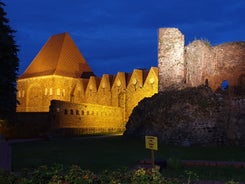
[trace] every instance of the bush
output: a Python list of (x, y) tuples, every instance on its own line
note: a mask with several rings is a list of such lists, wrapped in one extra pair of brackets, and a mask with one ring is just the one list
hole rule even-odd
[(0, 183), (3, 184), (10, 184), (15, 183), (16, 179), (17, 179), (12, 173), (4, 171), (0, 169)]
[[(45, 166), (40, 166), (39, 168), (32, 170), (24, 170), (18, 174), (4, 171), (0, 170), (0, 183), (9, 184), (116, 184), (120, 183), (135, 184), (178, 184), (187, 183), (189, 184), (198, 181), (198, 177), (197, 174), (191, 171), (185, 171), (183, 180), (183, 176), (179, 178), (166, 178), (156, 169), (145, 169), (141, 168), (134, 170), (125, 169), (121, 169), (110, 171), (106, 170), (100, 173), (95, 174), (91, 171), (81, 169), (78, 165), (73, 165), (69, 168), (65, 168), (61, 165), (56, 165), (51, 167)], [(238, 184), (238, 182), (228, 181), (227, 184)]]

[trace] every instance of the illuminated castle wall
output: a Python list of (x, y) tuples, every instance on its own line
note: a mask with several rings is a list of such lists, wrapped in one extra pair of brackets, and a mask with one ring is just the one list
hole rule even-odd
[(229, 80), (229, 87), (239, 87), (240, 93), (245, 95), (245, 42), (235, 42), (222, 44), (214, 47), (203, 41), (197, 40), (184, 47), (184, 36), (177, 28), (162, 28), (159, 30), (158, 53), (158, 67), (152, 67), (147, 70), (142, 70), (136, 69), (130, 73), (119, 72), (114, 76), (106, 74), (97, 78), (67, 32), (52, 36), (43, 47), (27, 69), (20, 77), (17, 82), (17, 98), (20, 103), (17, 108), (17, 112), (50, 112), (51, 124), (56, 128), (75, 128), (86, 129), (88, 133), (101, 132), (123, 131), (126, 123), (133, 109), (139, 101), (146, 97), (150, 97), (156, 93), (164, 91), (167, 89), (180, 89), (186, 87), (193, 87), (208, 83), (209, 86), (215, 91), (219, 88), (223, 80)]
[(158, 92), (158, 71), (157, 67), (153, 67), (147, 70), (142, 70), (136, 69), (131, 73), (118, 72), (115, 76), (106, 74), (101, 77), (96, 77), (72, 40), (68, 33), (62, 33), (51, 37), (43, 47), (27, 69), (20, 77), (17, 82), (18, 86), (17, 100), (21, 103), (17, 107), (17, 112), (50, 112), (52, 119), (52, 125), (58, 128), (87, 128), (96, 129), (106, 128), (112, 131), (113, 127), (119, 130), (124, 130), (125, 125), (134, 107), (145, 97), (149, 97)]

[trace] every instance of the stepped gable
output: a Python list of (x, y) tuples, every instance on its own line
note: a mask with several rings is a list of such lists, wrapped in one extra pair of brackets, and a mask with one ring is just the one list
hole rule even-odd
[(29, 66), (25, 71), (19, 78), (27, 78), (40, 76), (51, 75), (59, 75), (68, 77), (81, 78), (88, 78), (94, 75), (93, 72), (89, 66), (79, 50), (70, 36), (67, 32), (51, 36), (44, 46), (42, 48)]

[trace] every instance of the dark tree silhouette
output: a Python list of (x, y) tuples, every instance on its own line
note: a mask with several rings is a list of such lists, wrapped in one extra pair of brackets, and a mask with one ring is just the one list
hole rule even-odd
[(15, 114), (17, 101), (16, 98), (16, 84), (17, 74), (19, 66), (19, 60), (17, 54), (18, 50), (18, 46), (15, 44), (13, 33), (14, 35), (15, 31), (11, 29), (12, 28), (8, 25), (9, 21), (6, 17), (6, 12), (5, 14), (4, 8), (5, 4), (0, 1), (0, 121), (2, 120), (6, 120), (10, 122), (13, 120)]

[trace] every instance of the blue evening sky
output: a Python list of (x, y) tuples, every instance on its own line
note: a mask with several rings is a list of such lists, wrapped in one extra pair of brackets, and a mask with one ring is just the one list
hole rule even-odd
[(51, 35), (65, 32), (69, 33), (96, 75), (100, 76), (105, 73), (111, 74), (115, 74), (120, 71), (125, 72), (131, 72), (136, 68), (149, 68), (152, 66), (157, 66), (157, 45), (158, 29), (164, 27), (176, 27), (185, 35), (186, 45), (196, 39), (204, 39), (209, 41), (213, 45), (234, 41), (245, 41), (245, 0), (2, 0), (6, 5), (4, 9), (10, 22), (11, 29), (16, 29), (15, 40), (20, 49), (19, 55), (20, 63), (20, 73), (21, 75)]

